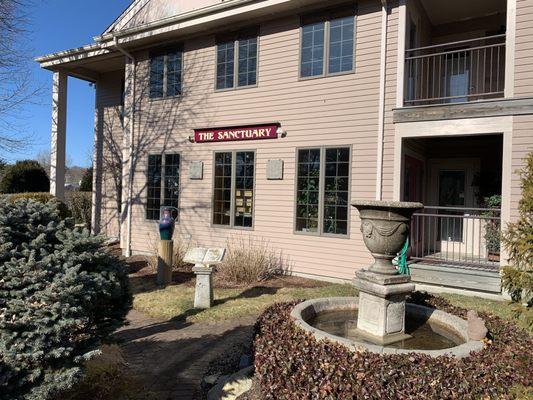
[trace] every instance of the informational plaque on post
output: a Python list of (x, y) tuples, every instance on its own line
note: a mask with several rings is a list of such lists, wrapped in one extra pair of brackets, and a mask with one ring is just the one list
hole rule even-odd
[(186, 255), (184, 257), (184, 262), (194, 264), (213, 265), (218, 264), (222, 262), (224, 258), (226, 250), (225, 248), (195, 248), (187, 251)]

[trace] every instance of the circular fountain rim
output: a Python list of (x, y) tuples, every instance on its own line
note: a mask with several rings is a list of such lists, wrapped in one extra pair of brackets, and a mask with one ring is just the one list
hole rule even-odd
[(425, 354), (433, 357), (446, 356), (452, 356), (458, 358), (463, 358), (469, 356), (473, 352), (481, 351), (484, 347), (483, 341), (469, 340), (468, 335), (468, 322), (458, 317), (442, 311), (419, 305), (406, 303), (407, 313), (415, 312), (420, 315), (429, 317), (429, 319), (444, 326), (458, 334), (466, 342), (457, 346), (451, 348), (439, 350), (433, 350), (399, 349), (356, 341), (330, 334), (326, 332), (313, 327), (306, 322), (311, 318), (318, 313), (345, 309), (358, 309), (358, 297), (329, 297), (309, 300), (295, 306), (291, 313), (291, 316), (296, 324), (305, 331), (311, 334), (318, 340), (326, 339), (344, 346), (353, 351), (368, 351), (381, 354), (407, 354), (414, 353)]

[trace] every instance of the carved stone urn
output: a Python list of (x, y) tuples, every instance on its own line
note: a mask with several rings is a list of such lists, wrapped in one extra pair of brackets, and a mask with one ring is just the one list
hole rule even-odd
[(387, 275), (396, 275), (397, 271), (391, 262), (401, 250), (404, 245), (409, 234), (411, 218), (414, 212), (424, 207), (421, 203), (378, 201), (368, 201), (357, 201), (352, 205), (359, 210), (361, 221), (361, 231), (365, 245), (370, 251), (375, 260), (374, 264), (369, 269), (370, 272)]
[(357, 201), (352, 205), (359, 210), (361, 221), (361, 231), (365, 245), (370, 251), (375, 260), (368, 270), (357, 271), (354, 285), (359, 291), (359, 307), (357, 323), (357, 330), (370, 341), (380, 345), (386, 345), (411, 338), (405, 331), (405, 299), (416, 288), (411, 282), (411, 277), (407, 275), (399, 275), (392, 262), (404, 245), (409, 234), (411, 217), (416, 210), (423, 208), (421, 203), (377, 201)]

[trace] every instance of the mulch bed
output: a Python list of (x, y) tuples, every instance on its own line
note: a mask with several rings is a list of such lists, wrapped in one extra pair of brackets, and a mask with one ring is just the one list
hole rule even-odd
[[(492, 338), (486, 349), (463, 359), (447, 357), (432, 358), (426, 355), (413, 353), (405, 355), (382, 355), (371, 353), (355, 353), (340, 345), (325, 341), (319, 341), (296, 326), (290, 318), (290, 313), (296, 302), (273, 305), (258, 319), (257, 334), (254, 344), (257, 387), (241, 400), (273, 399), (300, 400), (322, 399), (326, 400), (361, 399), (512, 399), (512, 387), (518, 384), (528, 388), (533, 382), (533, 338), (525, 331), (513, 324), (487, 313), (480, 313), (490, 331)], [(436, 308), (465, 318), (467, 310), (451, 305), (440, 297), (416, 295), (410, 301)], [(258, 386), (263, 393), (259, 397)]]

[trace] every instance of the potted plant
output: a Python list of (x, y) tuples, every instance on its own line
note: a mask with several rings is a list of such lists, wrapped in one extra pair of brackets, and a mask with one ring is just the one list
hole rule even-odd
[[(501, 228), (501, 224), (499, 219), (488, 219), (485, 228), (484, 238), (488, 255), (487, 257), (489, 261), (496, 262), (500, 262), (500, 250)], [(500, 209), (501, 205), (501, 195), (495, 195), (484, 199), (484, 201), (488, 209)], [(490, 210), (483, 214), (488, 217), (497, 217), (498, 211)]]

